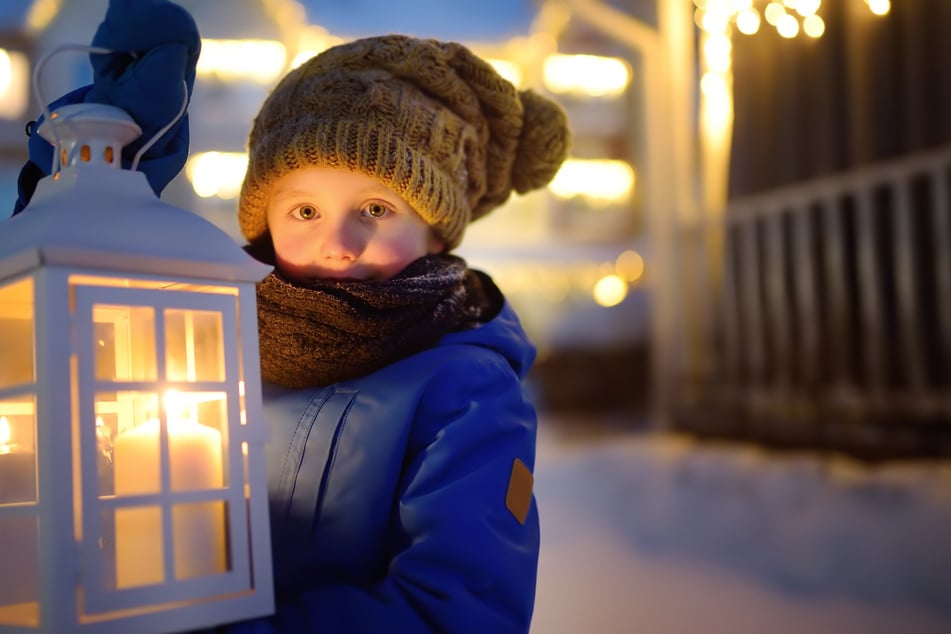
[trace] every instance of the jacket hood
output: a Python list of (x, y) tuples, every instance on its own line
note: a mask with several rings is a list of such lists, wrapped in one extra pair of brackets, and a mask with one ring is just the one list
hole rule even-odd
[(476, 328), (449, 333), (441, 340), (440, 345), (476, 345), (495, 351), (506, 359), (520, 379), (524, 379), (536, 358), (536, 348), (524, 330), (517, 315), (507, 300), (506, 300), (498, 315), (488, 322)]

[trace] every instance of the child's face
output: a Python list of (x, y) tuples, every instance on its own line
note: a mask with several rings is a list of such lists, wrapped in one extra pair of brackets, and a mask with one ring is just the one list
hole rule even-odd
[(417, 258), (442, 251), (444, 246), (418, 214), (395, 192), (370, 176), (338, 168), (306, 167), (294, 171), (278, 179), (272, 187), (267, 212), (267, 221), (275, 250), (277, 267), (287, 277), (298, 280), (327, 279), (389, 279)]

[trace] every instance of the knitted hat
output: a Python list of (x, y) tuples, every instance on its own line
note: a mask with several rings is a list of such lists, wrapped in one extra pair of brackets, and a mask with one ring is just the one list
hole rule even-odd
[(287, 74), (272, 91), (255, 119), (249, 138), (249, 164), (240, 195), (239, 222), (243, 234), (251, 243), (267, 233), (266, 212), (271, 184), (284, 174), (304, 166), (339, 167), (366, 174), (380, 180), (406, 200), (451, 249), (461, 241), (466, 225), (505, 202), (513, 190), (522, 193), (545, 186), (553, 177), (566, 156), (569, 139), (566, 116), (554, 102), (531, 91), (518, 91), (489, 65), (460, 44), (391, 35), (358, 40), (326, 50)]

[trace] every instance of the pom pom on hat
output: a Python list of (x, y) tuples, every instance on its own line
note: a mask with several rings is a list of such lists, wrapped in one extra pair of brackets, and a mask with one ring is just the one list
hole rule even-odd
[(543, 187), (549, 183), (558, 171), (568, 152), (568, 135), (563, 132), (567, 127), (567, 120), (563, 111), (556, 104), (532, 91), (527, 90), (520, 93), (523, 109), (523, 120), (531, 122), (530, 125), (523, 125), (512, 173), (512, 185), (515, 191), (520, 194)]
[(266, 210), (271, 183), (294, 169), (309, 166), (339, 167), (371, 175), (401, 195), (434, 230), (450, 250), (459, 244), (468, 223), (483, 216), (507, 201), (512, 191), (523, 193), (546, 186), (567, 156), (570, 134), (563, 110), (551, 100), (531, 91), (519, 92), (490, 66), (461, 44), (394, 35), (362, 39), (327, 50), (287, 74), (272, 91), (254, 121), (249, 140), (249, 164), (240, 196), (239, 223), (245, 237), (253, 243), (267, 233)]

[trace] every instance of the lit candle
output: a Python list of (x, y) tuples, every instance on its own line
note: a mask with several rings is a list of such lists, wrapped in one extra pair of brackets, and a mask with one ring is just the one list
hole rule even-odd
[[(36, 600), (37, 590), (36, 576), (37, 558), (37, 525), (34, 517), (0, 518), (0, 560), (6, 570), (17, 570), (16, 574), (0, 574), (0, 606), (17, 604)], [(0, 415), (0, 505), (36, 501), (35, 453), (16, 443), (10, 423), (6, 416)]]
[[(172, 513), (175, 573), (179, 579), (225, 572), (224, 510), (221, 501), (174, 505)], [(164, 582), (163, 553), (168, 544), (163, 544), (161, 511), (158, 506), (116, 509), (116, 529), (117, 587), (123, 588)], [(171, 487), (175, 491), (221, 488), (223, 484), (221, 438), (221, 432), (191, 420), (173, 419), (168, 424)], [(159, 492), (161, 487), (160, 472), (159, 420), (152, 419), (117, 436), (114, 447), (115, 491), (118, 496)]]

